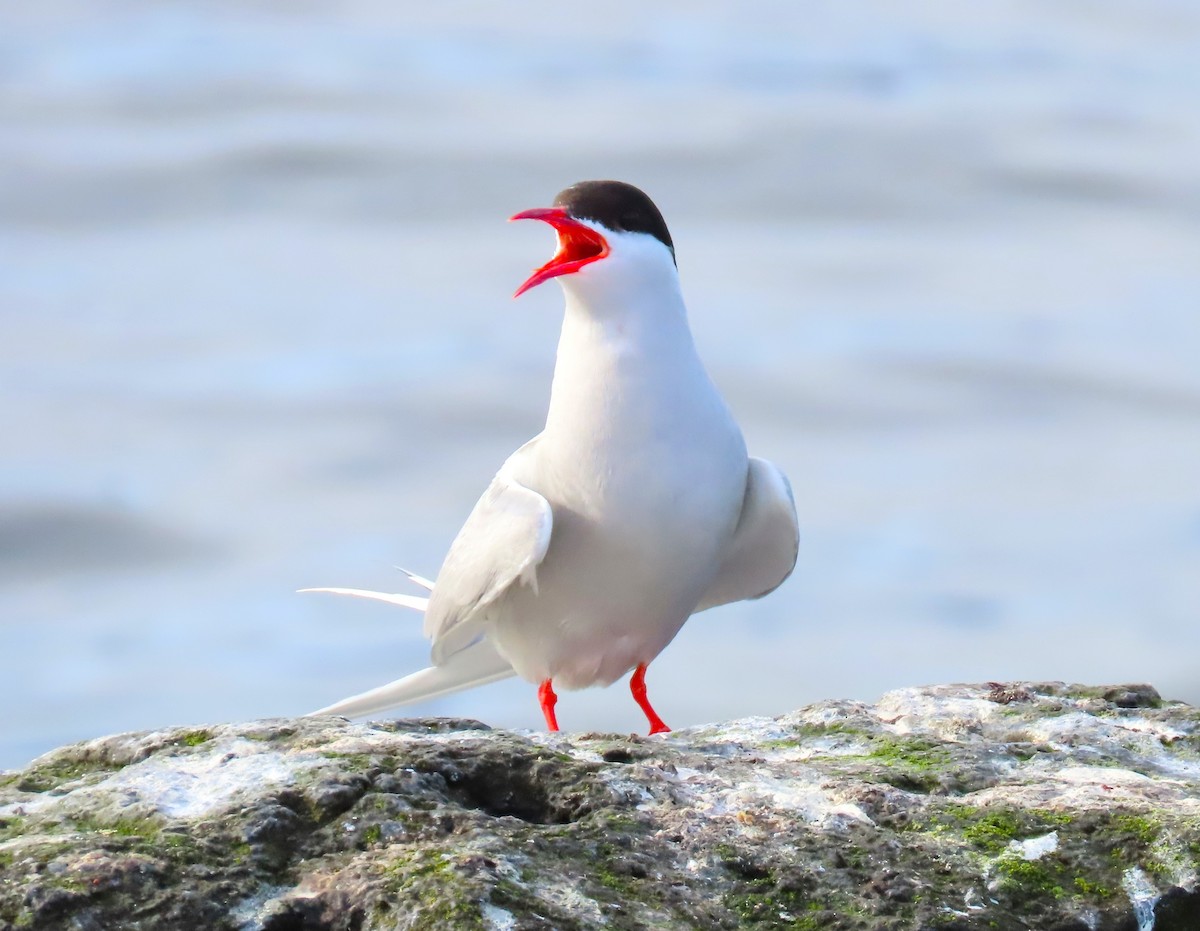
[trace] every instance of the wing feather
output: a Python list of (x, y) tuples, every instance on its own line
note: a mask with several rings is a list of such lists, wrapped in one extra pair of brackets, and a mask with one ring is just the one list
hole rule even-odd
[(353, 717), (379, 713), (396, 707), (436, 698), (513, 676), (515, 672), (505, 659), (499, 655), (489, 641), (481, 640), (452, 657), (450, 662), (443, 666), (431, 666), (392, 682), (340, 701), (312, 713), (316, 715), (332, 714)]
[(432, 642), (432, 659), (439, 666), (450, 656), (474, 643), (484, 632), (489, 608), (510, 588), (521, 583), (536, 587), (536, 572), (550, 544), (553, 520), (552, 511), (546, 499), (502, 472), (489, 485), (452, 544), (436, 581), (425, 616), (424, 633)]
[(718, 572), (696, 609), (700, 611), (722, 604), (762, 597), (777, 588), (792, 573), (798, 554), (798, 523), (792, 490), (784, 473), (769, 461), (751, 457), (747, 477), (746, 490), (739, 522)]

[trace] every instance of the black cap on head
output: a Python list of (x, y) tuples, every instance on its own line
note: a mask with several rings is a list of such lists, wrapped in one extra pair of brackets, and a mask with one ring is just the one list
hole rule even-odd
[(657, 207), (645, 193), (631, 184), (612, 180), (597, 180), (577, 183), (559, 193), (554, 200), (554, 206), (562, 207), (574, 218), (592, 220), (613, 231), (647, 233), (666, 245), (674, 258), (673, 242), (665, 222)]

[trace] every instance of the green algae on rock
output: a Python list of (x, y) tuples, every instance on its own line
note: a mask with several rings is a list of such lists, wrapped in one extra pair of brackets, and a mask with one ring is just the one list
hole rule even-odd
[(108, 737), (56, 750), (19, 772), (0, 774), (0, 931), (90, 929), (249, 931), (428, 929), (879, 929), (1189, 931), (1200, 926), (1200, 710), (1164, 700), (1149, 686), (1073, 686), (1054, 682), (916, 688), (891, 692), (877, 703), (826, 701), (774, 719), (751, 719), (650, 738), (592, 734), (519, 734), (489, 729), (478, 722), (438, 719), (355, 725), (335, 718), (256, 722)]

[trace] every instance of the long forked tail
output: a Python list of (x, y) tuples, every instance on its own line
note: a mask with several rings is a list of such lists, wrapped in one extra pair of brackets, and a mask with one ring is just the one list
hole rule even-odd
[(336, 715), (355, 717), (377, 713), (397, 707), (450, 694), (513, 676), (515, 672), (506, 659), (499, 655), (489, 641), (481, 639), (451, 656), (443, 666), (432, 666), (366, 692), (342, 700), (308, 715)]
[[(415, 610), (424, 613), (430, 601), (427, 597), (340, 587), (315, 587), (297, 590), (301, 593), (325, 593), (345, 595), (378, 601)], [(406, 569), (399, 568), (414, 584), (431, 592), (434, 586), (433, 582)]]
[(327, 593), (352, 596), (409, 608), (423, 613), (426, 609), (429, 601), (428, 597), (408, 595), (397, 593), (388, 593), (357, 589), (334, 587), (317, 587), (297, 590), (301, 593)]

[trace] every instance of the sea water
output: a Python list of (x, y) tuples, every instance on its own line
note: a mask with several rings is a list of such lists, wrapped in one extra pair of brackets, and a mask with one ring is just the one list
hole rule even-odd
[[(803, 532), (797, 572), (775, 595), (697, 616), (649, 671), (650, 696), (672, 726), (784, 711), (823, 697), (873, 698), (891, 687), (928, 682), (1021, 679), (1154, 682), (1165, 695), (1200, 702), (1200, 7), (1187, 2), (896, 4), (644, 4), (621, 0), (567, 14), (560, 5), (182, 2), (53, 2), (0, 8), (0, 766), (14, 766), (62, 742), (124, 729), (301, 713), (421, 667), (428, 659), (416, 614), (293, 591), (312, 584), (406, 590), (396, 564), (433, 576), (452, 537), (504, 456), (541, 429), (562, 302), (554, 283), (513, 302), (508, 295), (553, 248), (544, 227), (503, 222), (581, 178), (618, 177), (646, 188), (671, 223), (698, 346), (757, 454), (781, 464), (792, 480)], [(521, 727), (541, 726), (532, 687), (513, 680), (411, 709)], [(634, 702), (618, 687), (562, 696), (558, 715), (567, 729), (643, 730)]]

